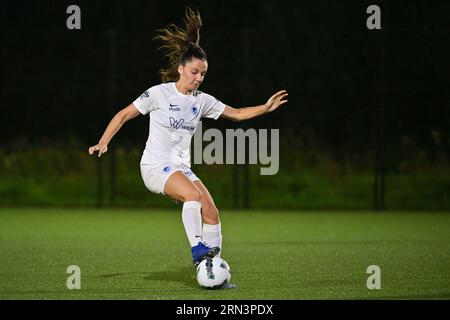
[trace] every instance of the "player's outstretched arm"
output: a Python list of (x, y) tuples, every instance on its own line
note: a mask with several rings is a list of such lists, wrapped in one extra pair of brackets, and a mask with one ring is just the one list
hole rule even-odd
[(108, 125), (98, 144), (94, 145), (89, 148), (89, 154), (92, 155), (98, 150), (98, 157), (101, 157), (102, 154), (107, 152), (109, 143), (114, 135), (118, 132), (125, 122), (134, 118), (140, 114), (139, 112), (133, 104), (131, 104), (117, 113), (112, 119)]
[(288, 100), (282, 100), (288, 96), (287, 90), (281, 90), (270, 97), (266, 103), (267, 104), (252, 107), (238, 108), (233, 108), (229, 106), (226, 106), (224, 112), (222, 113), (222, 117), (235, 121), (241, 121), (250, 119), (261, 115), (267, 113), (272, 112), (282, 105), (288, 102)]

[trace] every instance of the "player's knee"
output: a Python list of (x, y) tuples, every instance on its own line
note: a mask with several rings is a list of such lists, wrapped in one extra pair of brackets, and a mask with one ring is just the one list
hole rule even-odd
[(189, 201), (196, 201), (201, 202), (202, 200), (202, 193), (201, 191), (197, 189), (193, 189), (186, 193), (183, 197), (184, 202)]

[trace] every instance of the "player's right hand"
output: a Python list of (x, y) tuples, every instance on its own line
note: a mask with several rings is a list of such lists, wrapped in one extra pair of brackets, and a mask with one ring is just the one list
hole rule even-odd
[(100, 143), (96, 145), (89, 148), (89, 154), (92, 155), (97, 151), (98, 151), (98, 157), (101, 157), (102, 154), (107, 152), (108, 148), (106, 144), (105, 144)]

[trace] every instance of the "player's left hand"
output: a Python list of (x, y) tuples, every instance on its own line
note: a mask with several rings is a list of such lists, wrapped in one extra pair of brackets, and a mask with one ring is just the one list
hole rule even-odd
[(282, 90), (272, 95), (274, 96), (270, 97), (266, 104), (267, 110), (267, 112), (271, 112), (275, 110), (280, 106), (288, 102), (288, 100), (283, 100), (284, 98), (288, 96), (288, 94), (286, 90)]

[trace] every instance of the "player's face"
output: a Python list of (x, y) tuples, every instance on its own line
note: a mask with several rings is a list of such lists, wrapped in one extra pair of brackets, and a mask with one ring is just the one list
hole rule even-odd
[(180, 74), (180, 79), (184, 87), (190, 90), (197, 90), (200, 85), (203, 81), (207, 71), (208, 65), (207, 61), (195, 58), (188, 62), (184, 65), (180, 65), (178, 70)]

